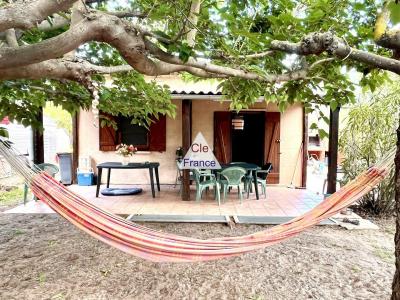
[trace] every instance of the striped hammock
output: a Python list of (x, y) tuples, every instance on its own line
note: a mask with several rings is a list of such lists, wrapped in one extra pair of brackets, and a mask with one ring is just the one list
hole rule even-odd
[(15, 170), (21, 174), (29, 184), (35, 196), (47, 204), (55, 211), (77, 227), (99, 240), (118, 249), (141, 258), (157, 262), (188, 262), (212, 260), (234, 256), (281, 242), (332, 216), (372, 190), (376, 185), (380, 183), (393, 166), (393, 161), (395, 153), (395, 148), (379, 163), (367, 170), (334, 194), (330, 196), (310, 211), (285, 223), (245, 236), (209, 239), (205, 240), (180, 236), (157, 231), (128, 221), (99, 208), (65, 187), (46, 173), (34, 167), (33, 169), (27, 165), (26, 160), (17, 154), (8, 143), (0, 141), (0, 152)]

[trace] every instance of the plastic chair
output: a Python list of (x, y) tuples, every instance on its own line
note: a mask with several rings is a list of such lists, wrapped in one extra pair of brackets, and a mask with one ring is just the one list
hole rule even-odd
[(196, 169), (193, 169), (193, 173), (195, 178), (196, 186), (196, 201), (200, 201), (201, 200), (203, 191), (211, 186), (214, 190), (214, 196), (218, 203), (219, 206), (220, 204), (220, 187), (219, 183), (216, 179), (214, 174), (210, 173), (205, 173), (200, 171)]
[[(262, 168), (262, 169), (257, 171), (257, 184), (259, 184), (261, 185), (262, 193), (266, 199), (266, 180), (268, 175), (271, 171), (273, 169), (272, 164), (273, 163), (266, 163)], [(247, 190), (247, 197), (249, 197), (249, 190)]]
[[(44, 171), (54, 178), (57, 173), (59, 172), (59, 168), (56, 165), (48, 163), (44, 163), (36, 165), (36, 167), (43, 171)], [(24, 204), (26, 204), (27, 200), (28, 189), (30, 188), (28, 186), (25, 182), (24, 189)], [(36, 199), (38, 198), (34, 197), (35, 200), (38, 200)]]
[(223, 192), (223, 199), (225, 200), (228, 189), (232, 187), (237, 187), (239, 195), (240, 203), (242, 203), (242, 197), (243, 199), (242, 191), (243, 193), (241, 184), (243, 179), (247, 172), (244, 168), (238, 167), (230, 167), (221, 171), (220, 173), (221, 179), (220, 177), (219, 182), (222, 188)]

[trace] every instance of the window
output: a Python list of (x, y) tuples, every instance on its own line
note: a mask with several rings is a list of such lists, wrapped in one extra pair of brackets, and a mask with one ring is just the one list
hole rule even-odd
[(109, 115), (107, 117), (115, 120), (118, 126), (118, 130), (116, 130), (112, 127), (103, 127), (99, 126), (99, 151), (115, 151), (116, 146), (121, 143), (130, 144), (135, 145), (139, 150), (146, 151), (157, 151), (161, 152), (166, 151), (166, 119), (165, 115), (161, 115), (151, 123), (149, 130), (138, 125), (130, 123), (130, 119), (121, 117), (117, 118)]
[(130, 145), (131, 144), (139, 148), (143, 148), (144, 149), (149, 147), (149, 130), (146, 128), (137, 124), (131, 124), (131, 119), (124, 117), (118, 117), (118, 131), (121, 138), (121, 143)]

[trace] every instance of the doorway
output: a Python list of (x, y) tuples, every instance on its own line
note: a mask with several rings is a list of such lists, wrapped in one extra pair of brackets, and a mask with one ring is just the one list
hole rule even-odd
[(238, 114), (233, 113), (232, 117), (233, 119), (237, 118), (243, 120), (243, 126), (239, 126), (239, 130), (232, 127), (231, 133), (232, 137), (231, 147), (232, 151), (232, 162), (244, 162), (253, 163), (257, 165), (262, 166), (264, 162), (265, 118), (265, 112), (242, 112)]

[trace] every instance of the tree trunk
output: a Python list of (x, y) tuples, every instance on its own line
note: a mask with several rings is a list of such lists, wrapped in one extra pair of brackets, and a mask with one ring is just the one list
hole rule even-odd
[(392, 293), (391, 300), (400, 300), (400, 125), (397, 132), (397, 152), (395, 160), (396, 168), (396, 175), (395, 179), (396, 189), (396, 223), (395, 246), (395, 255), (396, 259), (395, 266), (396, 264), (396, 269), (392, 286)]

